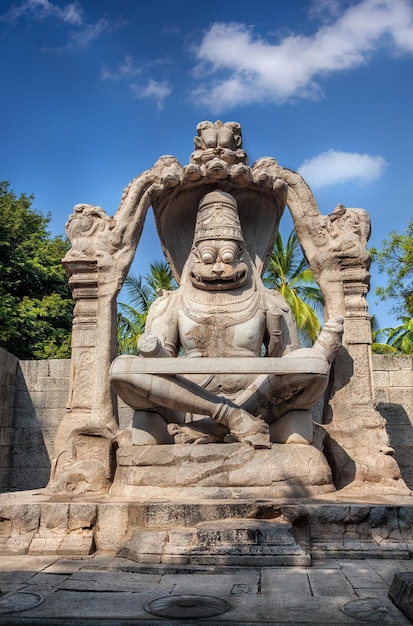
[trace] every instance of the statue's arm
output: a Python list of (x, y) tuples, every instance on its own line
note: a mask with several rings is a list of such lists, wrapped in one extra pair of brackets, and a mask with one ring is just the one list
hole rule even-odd
[(145, 327), (145, 333), (139, 338), (138, 347), (141, 355), (151, 357), (173, 357), (177, 356), (180, 346), (179, 342), (178, 323), (178, 306), (177, 299), (174, 292), (167, 292), (151, 305)]
[(266, 315), (266, 330), (269, 338), (267, 351), (269, 357), (280, 357), (294, 350), (301, 348), (301, 344), (293, 315), (284, 298), (278, 292), (267, 290)]

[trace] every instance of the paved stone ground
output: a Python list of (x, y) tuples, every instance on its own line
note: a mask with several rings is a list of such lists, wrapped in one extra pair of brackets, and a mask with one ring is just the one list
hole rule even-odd
[[(411, 624), (388, 598), (388, 589), (396, 572), (413, 572), (413, 560), (394, 560), (380, 559), (315, 561), (312, 567), (232, 568), (169, 566), (144, 566), (126, 559), (100, 555), (82, 558), (31, 557), (27, 556), (0, 557), (0, 625), (84, 626), (88, 624), (111, 626), (126, 626), (150, 624), (177, 624), (186, 625), (206, 623), (215, 625), (240, 624), (316, 625), (333, 624)], [(193, 617), (194, 604), (213, 606), (222, 601), (226, 602), (227, 612), (210, 617)], [(167, 599), (160, 601), (167, 613), (162, 617), (146, 612), (145, 605), (161, 598)], [(177, 609), (167, 607), (170, 603), (179, 605)], [(184, 613), (183, 617), (176, 617), (176, 610)], [(169, 613), (175, 610), (175, 618)]]

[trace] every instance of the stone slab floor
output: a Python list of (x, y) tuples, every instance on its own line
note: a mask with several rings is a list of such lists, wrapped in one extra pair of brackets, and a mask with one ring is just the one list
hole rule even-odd
[[(0, 557), (0, 625), (51, 625), (84, 626), (88, 624), (111, 626), (127, 626), (148, 624), (213, 624), (217, 625), (238, 624), (320, 625), (329, 624), (410, 624), (409, 620), (392, 604), (387, 594), (395, 572), (413, 572), (413, 560), (368, 559), (362, 560), (333, 560), (315, 561), (311, 568), (293, 567), (229, 568), (170, 566), (144, 566), (130, 560), (101, 555), (93, 555), (85, 558), (67, 558), (24, 556)], [(223, 611), (221, 605), (228, 610), (217, 615), (206, 616), (209, 610)], [(149, 609), (161, 610), (161, 615), (147, 612), (145, 606)]]

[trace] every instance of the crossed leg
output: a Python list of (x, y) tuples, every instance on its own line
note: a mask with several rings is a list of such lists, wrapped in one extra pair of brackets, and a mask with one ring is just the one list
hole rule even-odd
[(171, 376), (132, 372), (122, 372), (117, 375), (115, 366), (110, 375), (112, 385), (117, 394), (128, 404), (136, 409), (150, 410), (160, 406), (179, 411), (193, 413), (208, 416), (227, 430), (221, 429), (221, 434), (230, 431), (238, 440), (248, 443), (254, 447), (271, 447), (268, 425), (261, 419), (240, 408), (236, 403), (224, 397), (219, 396), (213, 393), (180, 375)]

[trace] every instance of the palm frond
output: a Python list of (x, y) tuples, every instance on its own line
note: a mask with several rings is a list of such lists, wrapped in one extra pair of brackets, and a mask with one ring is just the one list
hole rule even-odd
[(290, 233), (285, 247), (280, 233), (279, 232), (262, 281), (266, 287), (278, 290), (285, 299), (293, 314), (298, 328), (303, 345), (312, 345), (321, 329), (321, 325), (318, 316), (322, 317), (324, 299), (322, 293), (315, 280), (312, 272), (304, 255), (296, 234), (294, 230)]
[(172, 272), (170, 268), (166, 262), (155, 262), (150, 265), (150, 270), (145, 279), (147, 283), (152, 290), (153, 294), (157, 294), (160, 289), (169, 290), (176, 289), (177, 285)]
[(387, 341), (390, 345), (394, 347), (401, 353), (407, 355), (413, 354), (413, 318), (404, 316), (400, 318), (403, 323), (397, 327), (389, 330)]
[(137, 341), (144, 330), (150, 306), (157, 299), (160, 289), (169, 290), (176, 289), (177, 284), (169, 267), (166, 262), (155, 262), (150, 265), (150, 271), (144, 277), (140, 276), (128, 275), (125, 281), (125, 289), (130, 303), (118, 303), (118, 353), (138, 354)]
[(128, 275), (124, 285), (129, 299), (132, 306), (142, 313), (148, 309), (154, 298), (152, 296), (152, 292), (149, 286), (143, 282), (143, 278), (140, 276)]
[(392, 354), (397, 353), (397, 349), (395, 347), (385, 343), (382, 343), (373, 341), (371, 345), (371, 349), (374, 355), (375, 354), (380, 354), (384, 355), (387, 354)]
[(138, 354), (137, 342), (144, 329), (144, 325), (143, 320), (139, 318), (140, 313), (136, 315), (134, 320), (132, 320), (120, 313), (118, 313), (118, 353), (121, 354), (127, 353), (128, 354)]

